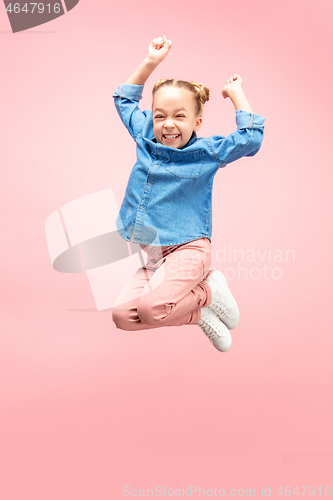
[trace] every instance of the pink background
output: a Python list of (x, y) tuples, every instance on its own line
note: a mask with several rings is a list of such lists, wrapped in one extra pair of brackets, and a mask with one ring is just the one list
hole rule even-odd
[[(104, 500), (124, 498), (122, 488), (189, 487), (236, 489), (256, 488), (256, 496), (271, 485), (273, 499), (279, 486), (314, 486), (333, 486), (332, 413), (332, 320), (330, 314), (332, 291), (332, 128), (331, 113), (332, 79), (333, 5), (328, 0), (252, 0), (191, 2), (187, 1), (110, 3), (81, 0), (75, 9), (51, 23), (12, 35), (4, 7), (0, 7), (1, 65), (1, 275), (2, 293), (0, 369), (1, 393), (0, 500)], [(236, 73), (242, 76), (247, 97), (256, 112), (267, 118), (263, 147), (255, 157), (241, 159), (216, 174), (213, 193), (213, 267), (259, 269), (246, 278), (245, 272), (228, 281), (241, 309), (241, 322), (233, 334), (233, 348), (224, 355), (214, 349), (197, 326), (128, 332), (115, 329), (110, 312), (97, 312), (86, 275), (62, 274), (52, 269), (47, 249), (44, 224), (50, 213), (71, 201), (112, 186), (119, 208), (135, 157), (135, 145), (114, 110), (112, 93), (134, 70), (146, 54), (151, 38), (165, 34), (174, 42), (170, 54), (147, 82), (142, 108), (150, 107), (150, 90), (157, 79), (170, 76), (204, 82), (211, 90), (200, 135), (227, 134), (235, 129), (235, 115), (231, 101), (222, 99), (220, 92), (226, 79)], [(256, 262), (219, 261), (223, 247), (256, 253)], [(280, 269), (273, 275), (263, 275), (263, 266)], [(273, 262), (268, 253), (284, 255), (284, 262)]]

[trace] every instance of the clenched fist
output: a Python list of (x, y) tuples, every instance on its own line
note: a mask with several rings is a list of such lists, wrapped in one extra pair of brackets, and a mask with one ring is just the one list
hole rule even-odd
[(172, 45), (172, 43), (170, 39), (169, 41), (165, 35), (161, 37), (153, 39), (149, 46), (148, 53), (148, 57), (157, 64), (158, 64), (165, 58), (169, 51)]
[(236, 89), (243, 86), (243, 82), (242, 78), (238, 75), (234, 75), (234, 76), (228, 79), (223, 89), (222, 90), (222, 94), (224, 98), (230, 97), (230, 94)]

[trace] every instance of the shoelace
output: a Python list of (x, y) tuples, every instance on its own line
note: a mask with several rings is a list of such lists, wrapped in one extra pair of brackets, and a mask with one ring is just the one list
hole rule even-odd
[(202, 326), (206, 327), (205, 328), (204, 332), (211, 342), (214, 338), (221, 336), (214, 330), (214, 324), (213, 326), (206, 321), (208, 320), (202, 319), (201, 319), (198, 324), (200, 327)]
[(230, 316), (231, 314), (231, 310), (224, 306), (223, 305), (221, 302), (216, 299), (213, 298), (212, 301), (212, 305), (214, 306), (214, 310), (217, 310), (221, 315), (226, 316)]

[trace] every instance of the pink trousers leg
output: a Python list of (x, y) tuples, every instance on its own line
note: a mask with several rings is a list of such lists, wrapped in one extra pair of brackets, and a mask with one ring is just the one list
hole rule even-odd
[(112, 309), (112, 318), (117, 328), (130, 331), (148, 329), (169, 326), (179, 326), (187, 324), (197, 324), (201, 316), (200, 309), (210, 304), (212, 296), (209, 285), (203, 281), (209, 274), (211, 262), (211, 244), (209, 238), (201, 238), (184, 244), (168, 247), (156, 247), (139, 245), (147, 254), (147, 262), (145, 266), (139, 269), (123, 290), (117, 300), (116, 304)]

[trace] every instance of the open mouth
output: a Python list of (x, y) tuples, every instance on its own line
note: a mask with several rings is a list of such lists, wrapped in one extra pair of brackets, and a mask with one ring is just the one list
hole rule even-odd
[(179, 137), (180, 137), (180, 134), (163, 134), (163, 139), (167, 141), (171, 142), (175, 140)]

